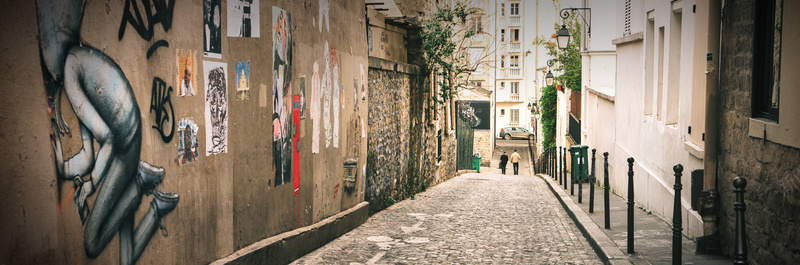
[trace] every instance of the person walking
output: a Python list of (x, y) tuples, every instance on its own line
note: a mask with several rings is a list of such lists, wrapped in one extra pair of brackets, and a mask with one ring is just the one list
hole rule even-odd
[(503, 153), (500, 158), (500, 167), (502, 171), (502, 174), (506, 174), (506, 168), (509, 158), (505, 151), (503, 151)]
[(520, 155), (517, 152), (517, 150), (514, 150), (514, 152), (510, 157), (510, 161), (512, 162), (514, 171), (514, 175), (518, 175), (519, 167), (519, 162), (521, 159)]

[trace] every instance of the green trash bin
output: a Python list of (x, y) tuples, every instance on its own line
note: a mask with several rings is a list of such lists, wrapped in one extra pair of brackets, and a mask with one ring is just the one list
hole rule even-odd
[(479, 153), (475, 153), (472, 159), (472, 165), (473, 169), (477, 171), (477, 173), (480, 173), (480, 169), (481, 157)]
[[(588, 158), (588, 146), (584, 145), (576, 145), (569, 148), (571, 159), (571, 163), (572, 167), (571, 174), (582, 182), (588, 182), (589, 175)], [(578, 167), (579, 164), (579, 160), (582, 161), (582, 172), (579, 172), (580, 171)], [(579, 173), (582, 173), (581, 176), (578, 176)]]

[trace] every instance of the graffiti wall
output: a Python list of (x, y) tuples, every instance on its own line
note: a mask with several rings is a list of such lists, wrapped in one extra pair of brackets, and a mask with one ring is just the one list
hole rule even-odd
[(7, 213), (0, 230), (4, 237), (0, 259), (1, 264), (143, 264), (210, 263), (260, 240), (322, 221), (363, 201), (363, 173), (352, 179), (343, 174), (345, 167), (362, 169), (366, 162), (364, 70), (368, 63), (363, 2), (214, 0), (192, 1), (158, 0), (90, 1), (39, 0), (10, 3), (1, 11), (4, 54), (0, 55), (7, 68), (2, 75), (7, 82), (0, 106), (0, 142), (8, 151), (2, 154), (3, 183), (9, 195), (2, 209)]

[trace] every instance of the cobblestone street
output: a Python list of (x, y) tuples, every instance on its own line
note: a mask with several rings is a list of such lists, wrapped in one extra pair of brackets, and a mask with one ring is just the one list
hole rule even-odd
[(464, 174), (417, 194), (415, 200), (404, 200), (370, 217), (365, 224), (292, 263), (299, 264), (603, 264), (541, 178), (529, 176), (527, 149), (517, 148), (523, 157), (519, 176), (497, 174), (495, 163), (491, 169), (483, 168), (483, 173)]

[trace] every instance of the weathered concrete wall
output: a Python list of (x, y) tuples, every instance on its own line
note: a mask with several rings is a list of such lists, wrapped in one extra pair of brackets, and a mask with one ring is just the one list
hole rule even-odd
[[(0, 232), (6, 240), (1, 243), (0, 263), (116, 263), (129, 257), (120, 257), (120, 246), (130, 241), (144, 248), (134, 250), (133, 259), (143, 263), (207, 263), (226, 256), (257, 241), (315, 223), (362, 202), (367, 153), (366, 132), (367, 107), (366, 72), (368, 54), (364, 1), (254, 1), (251, 14), (251, 33), (260, 37), (228, 37), (229, 33), (247, 32), (230, 26), (243, 24), (241, 18), (229, 20), (241, 7), (227, 1), (174, 1), (174, 6), (147, 0), (75, 3), (44, 1), (15, 1), (2, 11), (3, 79), (7, 81), (0, 106), (1, 142), (4, 147), (1, 180), (7, 192)], [(156, 212), (153, 202), (170, 202), (168, 196), (156, 198), (139, 185), (137, 170), (140, 160), (164, 171), (163, 181), (155, 189), (180, 196), (173, 211)], [(89, 183), (73, 192), (74, 176), (94, 181), (94, 192), (88, 195), (89, 220), (82, 225), (73, 195), (89, 190)], [(180, 96), (186, 64), (179, 55), (182, 49), (197, 51), (188, 65), (195, 95)], [(344, 180), (343, 164), (348, 157), (356, 160), (356, 183)], [(71, 134), (54, 134), (51, 118), (60, 124), (59, 108)], [(190, 118), (196, 126), (196, 147), (190, 133), (185, 139), (182, 120)], [(217, 7), (219, 17), (205, 16), (204, 5)], [(220, 24), (220, 30), (207, 30), (204, 21)], [(108, 228), (106, 237), (93, 235), (97, 228)], [(236, 70), (241, 61), (249, 62), (249, 71)], [(168, 230), (168, 237), (160, 236), (158, 221)], [(55, 151), (50, 139), (60, 140), (62, 150)], [(64, 169), (56, 163), (62, 157), (70, 160)], [(139, 228), (135, 240), (127, 236), (132, 228)], [(204, 57), (206, 48), (219, 56)], [(226, 71), (215, 75), (217, 66), (225, 66)], [(48, 99), (53, 101), (52, 113), (48, 113)], [(249, 99), (240, 87), (249, 87)], [(294, 95), (300, 96), (300, 102), (293, 104)], [(87, 152), (74, 158), (84, 146)], [(143, 12), (149, 4), (153, 13)], [(300, 111), (295, 121), (294, 106)]]
[[(733, 179), (740, 176), (748, 180), (744, 197), (746, 205), (745, 219), (749, 264), (790, 264), (800, 260), (800, 251), (796, 235), (800, 234), (800, 153), (800, 149), (780, 142), (800, 139), (800, 134), (796, 133), (789, 139), (780, 139), (778, 133), (767, 132), (767, 141), (762, 141), (764, 126), (759, 126), (753, 130), (752, 124), (756, 118), (752, 118), (751, 104), (752, 100), (752, 46), (755, 0), (740, 1), (726, 1), (723, 10), (721, 48), (719, 97), (720, 109), (719, 126), (720, 135), (718, 164), (719, 218), (719, 232), (724, 252), (729, 255), (734, 254), (735, 221)], [(783, 0), (782, 44), (781, 50), (774, 58), (781, 62), (775, 73), (780, 89), (779, 122), (766, 122), (774, 125), (783, 126), (788, 133), (799, 128), (790, 124), (799, 124), (796, 102), (800, 99), (799, 83), (796, 73), (799, 66), (796, 45), (786, 45), (798, 41), (799, 19), (793, 16), (800, 8), (797, 2)]]

